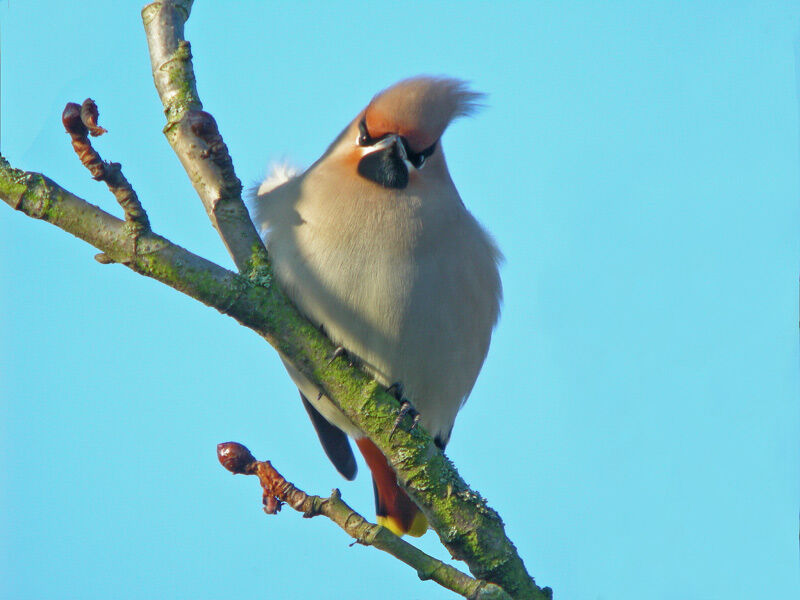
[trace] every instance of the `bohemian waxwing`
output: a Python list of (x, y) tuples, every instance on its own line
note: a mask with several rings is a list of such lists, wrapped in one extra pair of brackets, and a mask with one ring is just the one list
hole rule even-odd
[[(278, 168), (259, 188), (250, 208), (253, 220), (264, 236), (278, 283), (299, 309), (385, 386), (396, 385), (419, 413), (421, 423), (443, 450), (449, 439), (456, 414), (470, 393), (486, 355), (499, 312), (502, 290), (497, 266), (502, 256), (489, 235), (466, 209), (449, 175), (440, 138), (453, 119), (472, 114), (481, 95), (469, 90), (461, 80), (423, 76), (404, 80), (376, 95), (310, 168), (301, 174)], [(346, 435), (354, 437), (373, 475), (378, 522), (399, 534), (423, 535), (428, 521), (400, 487), (383, 454), (310, 382), (285, 362), (328, 457), (344, 477), (353, 479), (357, 466)]]

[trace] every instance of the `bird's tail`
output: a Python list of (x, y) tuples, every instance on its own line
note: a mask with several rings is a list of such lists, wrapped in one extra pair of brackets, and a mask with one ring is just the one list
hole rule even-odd
[(416, 505), (398, 485), (395, 473), (380, 450), (366, 436), (355, 440), (372, 474), (375, 494), (377, 522), (400, 536), (407, 534), (416, 537), (422, 536), (427, 530), (428, 524), (425, 517)]

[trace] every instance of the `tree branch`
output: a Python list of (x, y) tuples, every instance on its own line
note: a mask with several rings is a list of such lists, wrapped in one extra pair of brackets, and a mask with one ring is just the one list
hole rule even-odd
[(151, 45), (151, 58), (156, 83), (165, 106), (168, 121), (165, 131), (242, 275), (235, 274), (190, 252), (147, 230), (131, 245), (132, 232), (125, 222), (71, 194), (43, 175), (18, 171), (0, 156), (0, 199), (31, 217), (46, 220), (92, 244), (112, 261), (122, 263), (136, 272), (158, 280), (226, 314), (261, 335), (304, 375), (318, 384), (358, 428), (366, 434), (389, 459), (401, 484), (418, 504), (452, 556), (465, 561), (476, 578), (497, 584), (514, 598), (550, 598), (551, 590), (537, 587), (504, 531), (500, 517), (462, 480), (452, 464), (435, 445), (430, 435), (418, 427), (409, 432), (400, 428), (390, 436), (399, 403), (379, 385), (341, 357), (331, 361), (335, 349), (330, 341), (296, 311), (274, 282), (264, 247), (249, 219), (240, 198), (241, 187), (212, 117), (202, 111), (196, 94), (188, 44), (182, 38), (183, 25), (191, 8), (191, 0), (149, 5), (142, 12)]
[(177, 0), (173, 2), (156, 2), (143, 7), (142, 16), (147, 38), (154, 81), (168, 121), (163, 131), (204, 205), (211, 221), (221, 238), (240, 273), (249, 272), (254, 264), (268, 264), (267, 253), (242, 200), (242, 185), (235, 173), (233, 164), (213, 117), (205, 111), (197, 93), (189, 43), (184, 39), (183, 30), (194, 0)]
[(549, 588), (539, 589), (528, 575), (512, 543), (505, 536), (501, 519), (460, 477), (451, 462), (438, 450), (430, 436), (419, 426), (408, 432), (401, 428), (389, 437), (397, 408), (397, 401), (373, 380), (342, 358), (330, 360), (335, 351), (334, 345), (297, 312), (277, 287), (268, 271), (256, 279), (243, 277), (196, 255), (152, 232), (142, 235), (134, 252), (125, 222), (63, 189), (44, 175), (15, 170), (0, 155), (0, 197), (13, 208), (35, 218), (47, 221), (93, 245), (115, 262), (121, 263), (138, 273), (155, 279), (231, 317), (260, 335), (291, 361), (305, 375), (316, 381), (358, 427), (366, 433), (390, 459), (400, 481), (418, 502), (442, 541), (454, 557), (465, 561), (475, 577), (498, 584), (514, 598), (550, 598)]
[[(97, 124), (98, 110), (94, 100), (86, 99), (82, 105), (68, 102), (62, 114), (62, 122), (72, 139), (72, 146), (82, 163), (91, 173), (95, 180), (104, 181), (124, 211), (135, 253), (139, 237), (150, 230), (150, 223), (147, 215), (131, 185), (122, 173), (120, 163), (105, 163), (91, 144), (88, 135), (99, 136), (108, 131)], [(101, 253), (94, 257), (103, 264), (114, 262), (106, 255)]]
[(371, 523), (344, 502), (338, 489), (334, 489), (330, 497), (326, 498), (307, 494), (289, 482), (267, 461), (257, 461), (246, 447), (234, 442), (218, 444), (218, 457), (221, 464), (234, 474), (256, 475), (262, 485), (264, 510), (267, 514), (275, 514), (280, 511), (281, 503), (285, 503), (308, 518), (320, 515), (326, 516), (362, 545), (371, 546), (388, 553), (415, 569), (421, 580), (431, 580), (471, 600), (511, 600), (509, 596), (497, 585), (473, 579), (451, 566), (428, 555), (385, 528)]
[[(302, 351), (293, 355), (276, 346), (283, 355), (311, 380), (322, 384), (321, 388), (381, 450), (388, 457), (401, 483), (421, 507), (443, 542), (455, 557), (465, 560), (476, 577), (498, 582), (512, 592), (517, 586), (530, 597), (539, 590), (527, 573), (512, 543), (505, 536), (499, 516), (457, 476), (452, 465), (436, 447), (428, 434), (413, 449), (400, 439), (386, 433), (395, 429), (386, 423), (382, 415), (361, 402), (349, 408), (341, 393), (352, 390), (347, 380), (327, 381), (319, 365), (308, 365)], [(213, 117), (204, 111), (197, 93), (189, 42), (184, 39), (184, 26), (190, 15), (193, 0), (167, 0), (150, 4), (142, 10), (155, 84), (167, 116), (166, 135), (201, 197), (213, 223), (241, 270), (244, 253), (236, 251), (236, 242), (245, 239), (254, 253), (246, 259), (262, 267), (265, 273), (271, 273), (266, 252), (251, 223), (240, 197), (241, 185), (233, 170), (233, 165)], [(394, 405), (394, 401), (384, 402), (386, 394), (372, 392), (381, 408)], [(314, 331), (315, 347), (323, 343), (323, 336)], [(478, 511), (461, 512), (469, 503)], [(379, 389), (375, 382), (366, 378), (373, 390)], [(221, 219), (229, 211), (237, 218)], [(437, 504), (446, 509), (428, 512)], [(463, 506), (456, 499), (460, 495), (467, 501)], [(220, 213), (220, 206), (229, 207)], [(511, 579), (518, 582), (509, 587)], [(303, 319), (294, 313), (293, 319)], [(431, 485), (432, 479), (441, 485)]]

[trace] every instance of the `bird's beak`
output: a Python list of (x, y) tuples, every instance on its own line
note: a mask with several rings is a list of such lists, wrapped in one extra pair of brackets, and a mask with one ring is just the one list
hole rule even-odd
[(402, 137), (392, 133), (366, 149), (359, 162), (357, 172), (363, 177), (389, 189), (403, 189), (409, 184), (409, 169), (411, 165), (408, 159), (404, 141)]
[(405, 161), (407, 161), (407, 153), (403, 139), (398, 134), (390, 134), (372, 146), (368, 148), (368, 152), (365, 152), (365, 155), (376, 151), (380, 151), (389, 148), (394, 145), (396, 146), (401, 158)]
[(398, 134), (390, 134), (371, 147), (364, 155), (370, 154), (371, 152), (385, 150), (394, 146), (399, 156), (406, 166), (406, 169), (410, 171), (413, 165), (408, 158), (406, 140)]

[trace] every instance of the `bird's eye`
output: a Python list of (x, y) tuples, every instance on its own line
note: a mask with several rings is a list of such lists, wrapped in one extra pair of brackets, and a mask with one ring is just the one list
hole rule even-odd
[(362, 119), (359, 123), (358, 127), (359, 129), (359, 134), (356, 140), (356, 144), (359, 146), (365, 146), (372, 145), (374, 142), (373, 138), (369, 135), (366, 125), (365, 119)]
[(405, 146), (408, 159), (417, 170), (422, 169), (428, 157), (432, 155), (436, 147), (436, 142), (429, 147), (419, 153), (415, 153), (411, 151), (407, 144)]

